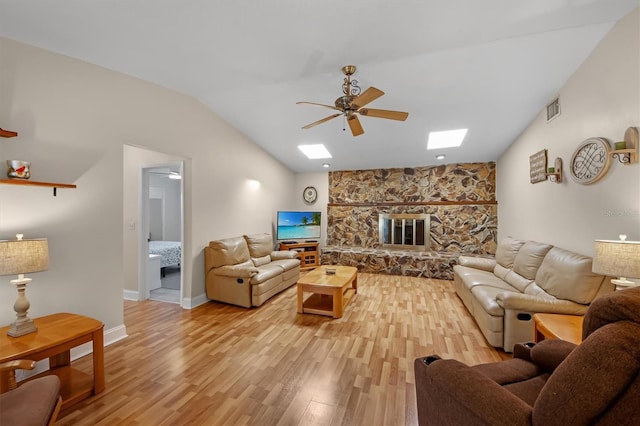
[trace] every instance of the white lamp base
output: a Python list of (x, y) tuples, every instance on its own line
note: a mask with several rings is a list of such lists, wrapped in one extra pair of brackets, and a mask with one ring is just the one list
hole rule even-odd
[(639, 285), (639, 284), (633, 281), (628, 280), (624, 277), (620, 277), (619, 279), (612, 279), (611, 282), (615, 285), (616, 289), (617, 290), (621, 290), (625, 288), (634, 287)]
[(16, 285), (18, 296), (14, 305), (14, 309), (17, 317), (16, 321), (12, 323), (7, 333), (10, 337), (17, 337), (37, 331), (37, 328), (32, 320), (27, 316), (27, 312), (30, 306), (30, 304), (25, 294), (27, 284), (32, 281), (30, 278), (25, 278), (21, 274), (17, 280), (10, 280), (12, 284)]

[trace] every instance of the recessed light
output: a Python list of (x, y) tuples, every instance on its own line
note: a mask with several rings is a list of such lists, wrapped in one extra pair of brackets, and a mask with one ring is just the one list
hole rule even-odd
[(433, 149), (456, 147), (460, 146), (467, 132), (467, 129), (459, 129), (455, 130), (443, 131), (429, 133), (427, 148), (428, 150)]
[(442, 160), (446, 158), (446, 155), (440, 154), (441, 155), (436, 155), (435, 159), (436, 158), (438, 160)]
[(330, 164), (328, 163), (323, 163), (322, 167), (323, 166), (325, 168), (329, 168), (330, 166)]
[(315, 144), (311, 145), (299, 145), (298, 147), (309, 159), (313, 159), (332, 158), (331, 155), (323, 144)]

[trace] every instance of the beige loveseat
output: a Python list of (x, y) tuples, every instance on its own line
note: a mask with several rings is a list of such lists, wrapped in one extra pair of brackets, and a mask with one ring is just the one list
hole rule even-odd
[(256, 234), (213, 241), (205, 248), (205, 279), (207, 296), (211, 299), (244, 307), (259, 306), (278, 293), (286, 289), (297, 282), (300, 274), (300, 263), (294, 251), (273, 251), (274, 243), (270, 234)]
[(614, 287), (606, 277), (592, 273), (592, 259), (588, 257), (546, 244), (533, 241), (524, 241), (507, 238), (499, 242), (494, 258), (461, 256), (454, 268), (454, 287), (458, 295), (475, 320), (488, 342), (495, 347), (501, 347), (507, 352), (511, 352), (515, 343), (532, 341), (534, 332), (533, 313), (551, 313), (583, 315), (592, 301), (601, 295), (613, 291)]

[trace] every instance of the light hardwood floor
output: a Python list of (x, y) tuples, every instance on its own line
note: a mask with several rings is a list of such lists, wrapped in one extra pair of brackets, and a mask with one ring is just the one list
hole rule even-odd
[[(62, 412), (58, 425), (381, 425), (417, 425), (413, 364), (415, 358), (435, 353), (445, 358), (455, 358), (469, 364), (497, 361), (510, 356), (490, 347), (455, 293), (451, 281), (359, 273), (357, 294), (340, 319), (296, 312), (296, 287), (291, 287), (259, 308), (247, 309), (211, 302), (192, 310), (183, 310), (177, 305), (153, 301), (125, 302), (125, 321), (129, 338), (105, 348), (106, 390)], [(75, 366), (90, 372), (90, 357), (85, 357), (74, 362)]]

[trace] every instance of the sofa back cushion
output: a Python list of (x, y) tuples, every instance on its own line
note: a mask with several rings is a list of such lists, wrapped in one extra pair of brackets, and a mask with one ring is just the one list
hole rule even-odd
[(555, 247), (548, 252), (538, 270), (535, 279), (538, 286), (558, 299), (570, 300), (582, 304), (588, 304), (592, 302), (603, 283), (605, 277), (592, 272), (592, 258), (559, 248)]
[(234, 265), (245, 262), (249, 260), (249, 252), (246, 241), (243, 237), (235, 237), (231, 238), (213, 241), (209, 243), (208, 257), (210, 260), (213, 267), (218, 267), (226, 265)]
[(243, 235), (248, 247), (249, 253), (251, 258), (262, 258), (270, 254), (273, 250), (273, 244), (272, 235), (265, 233), (261, 234)]
[[(508, 237), (501, 240), (497, 246), (495, 258), (498, 265), (502, 266), (502, 269), (512, 269), (514, 261), (518, 252), (522, 246), (526, 241), (516, 240), (510, 237)], [(506, 274), (507, 270), (503, 272)]]
[(533, 241), (527, 241), (522, 245), (515, 258), (513, 265), (513, 271), (525, 278), (532, 281), (536, 276), (537, 271), (541, 264), (547, 253), (552, 247), (551, 245), (540, 243)]

